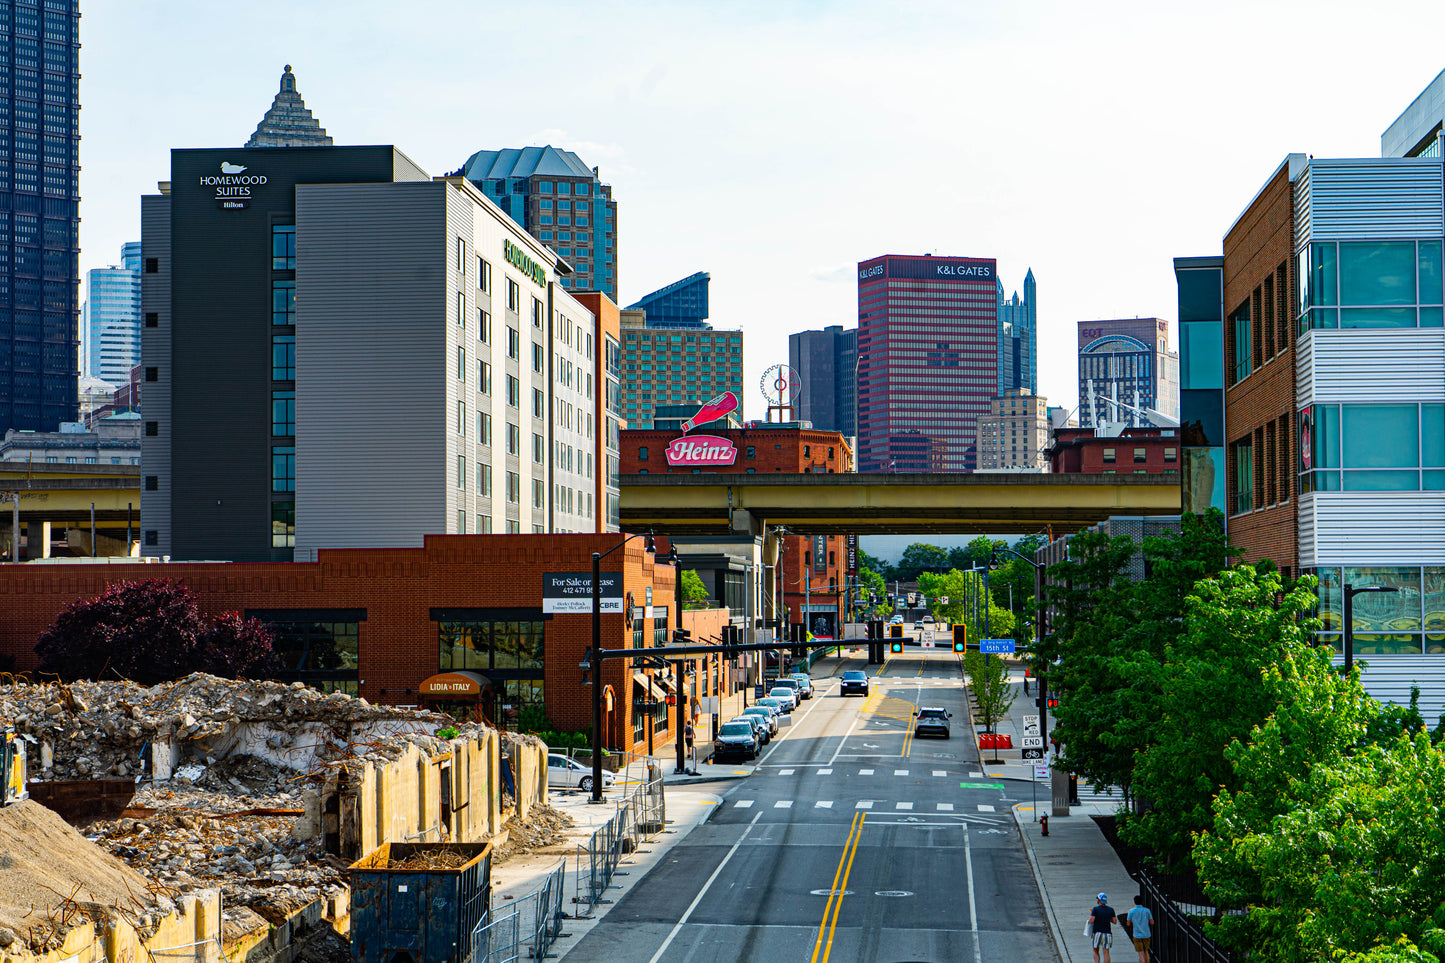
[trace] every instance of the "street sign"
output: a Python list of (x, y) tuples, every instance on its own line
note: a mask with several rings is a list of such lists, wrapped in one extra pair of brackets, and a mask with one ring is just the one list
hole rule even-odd
[(935, 648), (935, 642), (930, 639), (921, 642), (921, 648)]
[(1015, 652), (1015, 641), (1009, 637), (1001, 639), (982, 639), (979, 643), (979, 651), (986, 654), (1011, 654)]
[(1022, 716), (1023, 726), (1023, 734), (1027, 736), (1036, 736), (1040, 735), (1040, 730), (1039, 717), (1036, 713), (1032, 715), (1026, 714)]
[(1024, 748), (1043, 748), (1043, 738), (1040, 736), (1034, 736), (1024, 735), (1021, 740), (1021, 746)]
[(1050, 778), (1051, 774), (1049, 765), (1045, 764), (1036, 764), (1034, 767), (1034, 777), (1037, 779), (1042, 779), (1046, 780)]
[(1041, 748), (1028, 748), (1022, 750), (1021, 757), (1024, 759), (1042, 759), (1044, 756), (1044, 750)]

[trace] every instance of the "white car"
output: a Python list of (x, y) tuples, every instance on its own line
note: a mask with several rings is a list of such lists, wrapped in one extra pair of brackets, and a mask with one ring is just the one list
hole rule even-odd
[[(591, 766), (560, 755), (548, 754), (547, 777), (548, 787), (574, 788), (589, 792), (593, 785), (593, 774)], [(616, 778), (613, 773), (604, 770), (602, 774), (604, 789), (613, 788)]]
[(785, 712), (790, 712), (797, 707), (797, 695), (795, 691), (792, 687), (784, 686), (776, 686), (769, 691), (768, 698), (777, 699), (783, 703)]

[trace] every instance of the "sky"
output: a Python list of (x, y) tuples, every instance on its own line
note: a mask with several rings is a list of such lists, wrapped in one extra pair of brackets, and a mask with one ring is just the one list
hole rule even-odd
[(885, 253), (993, 257), (1010, 294), (1032, 267), (1038, 283), (1039, 390), (1054, 403), (1076, 404), (1076, 324), (1104, 318), (1155, 317), (1176, 321), (1173, 257), (1218, 254), (1225, 231), (1290, 151), (1337, 157), (1379, 156), (1379, 135), (1444, 67), (1445, 2), (1022, 3), (735, 0), (725, 3), (486, 2), (259, 0), (220, 7), (176, 0), (81, 0), (81, 271), (118, 262), (122, 242), (139, 239), (139, 197), (169, 177), (169, 149), (243, 145), (273, 100), (284, 64), (293, 64), (303, 98), (338, 144), (394, 144), (433, 175), (455, 171), (475, 150), (550, 144), (575, 151), (612, 186), (618, 205), (619, 300), (623, 305), (697, 270), (711, 272), (711, 323), (745, 330), (744, 415), (762, 418), (761, 372), (787, 360), (787, 334), (836, 324), (856, 326), (856, 263)]

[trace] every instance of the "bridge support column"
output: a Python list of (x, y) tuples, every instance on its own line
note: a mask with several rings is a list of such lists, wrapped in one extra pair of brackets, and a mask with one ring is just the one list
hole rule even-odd
[(40, 521), (32, 519), (26, 523), (27, 541), (27, 556), (29, 560), (51, 557), (50, 542), (52, 531), (52, 523), (48, 521)]

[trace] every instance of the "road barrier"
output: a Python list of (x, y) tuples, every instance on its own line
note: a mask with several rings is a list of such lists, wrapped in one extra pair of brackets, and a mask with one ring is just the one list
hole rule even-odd
[(545, 959), (551, 947), (561, 935), (565, 916), (561, 899), (565, 877), (565, 859), (549, 875), (540, 889), (494, 912), (492, 918), (478, 925), (472, 932), (470, 963), (512, 963), (523, 958), (534, 960)]
[(632, 794), (618, 803), (616, 813), (588, 839), (587, 844), (577, 846), (575, 900), (591, 907), (608, 901), (602, 898), (618, 871), (618, 866), (624, 856), (636, 851), (643, 842), (649, 841), (662, 832), (666, 824), (666, 814), (664, 786), (660, 771), (651, 766), (647, 778)]

